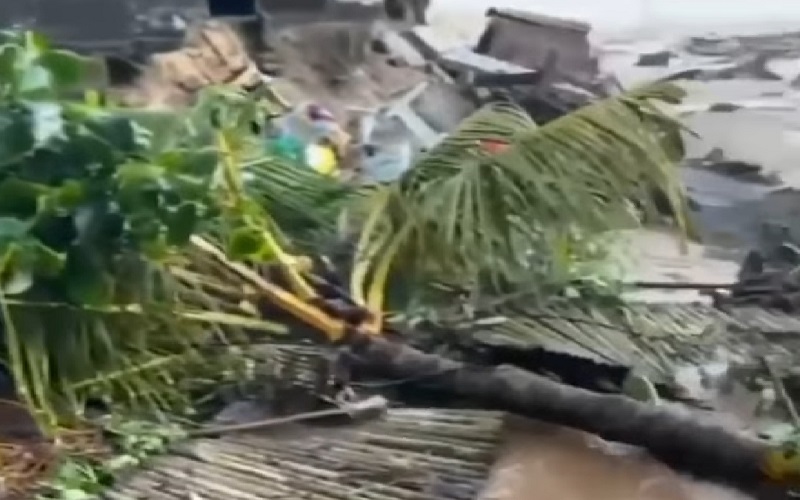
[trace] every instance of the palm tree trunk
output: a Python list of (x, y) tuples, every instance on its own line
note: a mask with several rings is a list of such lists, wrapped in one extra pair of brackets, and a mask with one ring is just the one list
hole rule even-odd
[(719, 427), (703, 424), (691, 417), (663, 407), (644, 404), (622, 396), (601, 394), (562, 384), (513, 366), (482, 367), (470, 365), (419, 351), (402, 343), (375, 336), (354, 334), (347, 341), (347, 357), (356, 369), (363, 369), (376, 374), (402, 379), (418, 377), (442, 390), (455, 395), (468, 397), (494, 408), (593, 433), (607, 440), (643, 447), (660, 460), (677, 469), (705, 479), (719, 481), (749, 490), (768, 481), (764, 467), (770, 448), (765, 444)]
[(263, 294), (267, 300), (325, 335), (329, 341), (342, 346), (346, 361), (354, 368), (398, 379), (418, 379), (456, 396), (464, 396), (493, 408), (595, 434), (607, 440), (642, 447), (658, 459), (678, 470), (706, 479), (726, 483), (750, 491), (765, 484), (784, 483), (797, 477), (785, 477), (796, 470), (775, 469), (775, 457), (782, 452), (763, 443), (720, 427), (702, 424), (690, 416), (674, 412), (662, 407), (644, 404), (622, 396), (596, 393), (550, 380), (528, 371), (511, 366), (483, 367), (467, 364), (417, 350), (400, 341), (389, 340), (386, 336), (364, 333), (289, 294), (242, 264), (229, 261), (222, 252), (199, 238), (192, 238), (197, 247), (227, 266)]

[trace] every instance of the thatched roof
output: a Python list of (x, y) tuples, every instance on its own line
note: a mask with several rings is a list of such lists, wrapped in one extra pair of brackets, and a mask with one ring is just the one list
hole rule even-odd
[[(800, 318), (780, 311), (753, 306), (736, 307), (723, 311), (709, 304), (689, 303), (661, 304), (633, 303), (622, 306), (594, 307), (578, 304), (561, 304), (548, 307), (504, 306), (500, 314), (460, 323), (439, 325), (446, 333), (433, 332), (430, 339), (421, 340), (420, 348), (428, 350), (447, 345), (445, 355), (470, 358), (470, 353), (492, 351), (502, 353), (500, 359), (478, 357), (471, 361), (516, 364), (514, 360), (502, 358), (503, 352), (516, 351), (525, 357), (522, 367), (550, 375), (565, 375), (553, 372), (548, 356), (538, 356), (537, 352), (555, 355), (557, 368), (580, 372), (575, 375), (590, 388), (612, 373), (625, 373), (632, 368), (657, 383), (669, 383), (680, 369), (690, 366), (701, 366), (721, 362), (760, 370), (764, 356), (769, 356), (777, 366), (784, 369), (797, 365), (800, 351)], [(329, 367), (330, 348), (314, 345), (266, 344), (250, 347), (250, 355), (257, 363), (259, 376), (277, 391), (290, 386), (304, 393), (314, 393), (320, 390), (321, 376)], [(297, 397), (296, 392), (282, 391), (275, 397)], [(461, 351), (452, 344), (463, 345), (466, 350)]]
[[(105, 494), (104, 498), (122, 500), (157, 498), (203, 500), (223, 499), (254, 500), (262, 498), (303, 499), (423, 500), (431, 498), (461, 500), (479, 498), (488, 486), (493, 492), (499, 482), (505, 492), (513, 482), (522, 493), (505, 493), (496, 498), (509, 499), (528, 498), (524, 480), (507, 478), (502, 472), (511, 466), (519, 478), (536, 477), (538, 482), (548, 480), (552, 491), (566, 491), (573, 480), (562, 473), (545, 474), (539, 464), (563, 468), (580, 461), (580, 470), (593, 470), (598, 477), (615, 473), (614, 481), (633, 491), (656, 475), (687, 489), (685, 498), (734, 498), (733, 494), (674, 475), (637, 451), (629, 449), (627, 458), (615, 453), (598, 453), (579, 432), (553, 439), (554, 434), (568, 432), (553, 426), (538, 433), (509, 431), (509, 417), (504, 413), (472, 410), (392, 408), (383, 419), (338, 426), (290, 424), (265, 431), (222, 435), (220, 439), (200, 438), (180, 443), (167, 455), (158, 458)], [(765, 345), (789, 351), (785, 338), (793, 340), (800, 329), (800, 319), (780, 313), (751, 307), (724, 312), (703, 304), (640, 304), (621, 309), (558, 308), (511, 311), (518, 313), (505, 323), (488, 326), (475, 337), (480, 340), (532, 345), (630, 366), (646, 360), (657, 367), (703, 359), (720, 346), (740, 349), (741, 356), (762, 354)], [(317, 346), (285, 345), (254, 346), (248, 354), (257, 361), (256, 372), (260, 383), (280, 389), (281, 384), (291, 385), (309, 394), (317, 390), (327, 351)], [(523, 452), (509, 444), (522, 442), (528, 436)], [(267, 394), (267, 399), (282, 399), (284, 394)], [(595, 481), (597, 488), (606, 488), (604, 481)]]
[(297, 426), (280, 428), (271, 433), (255, 433), (226, 436), (220, 439), (201, 439), (180, 444), (168, 455), (159, 458), (105, 495), (107, 499), (134, 499), (177, 498), (197, 500), (254, 500), (266, 498), (305, 499), (387, 499), (422, 500), (430, 498), (460, 500), (476, 498), (483, 488), (500, 443), (504, 420), (503, 414), (494, 412), (402, 409), (390, 410), (385, 419), (344, 427)]
[(706, 304), (628, 304), (623, 307), (588, 307), (577, 305), (563, 305), (546, 308), (510, 307), (494, 325), (476, 327), (473, 336), (480, 342), (488, 344), (537, 348), (591, 360), (602, 364), (638, 368), (658, 377), (673, 373), (676, 367), (710, 362), (722, 356), (742, 363), (757, 362), (761, 356), (770, 355), (793, 359), (800, 339), (800, 318), (779, 311), (755, 307), (737, 307), (724, 311)]

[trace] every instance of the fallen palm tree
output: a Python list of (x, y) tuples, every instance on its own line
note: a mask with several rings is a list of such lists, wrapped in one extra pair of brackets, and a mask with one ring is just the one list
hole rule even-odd
[[(661, 407), (641, 403), (620, 395), (605, 395), (562, 384), (531, 372), (510, 366), (480, 367), (459, 362), (419, 351), (401, 342), (386, 339), (369, 332), (350, 329), (341, 322), (301, 306), (290, 305), (294, 300), (247, 268), (233, 263), (228, 263), (240, 276), (272, 301), (306, 318), (314, 326), (330, 333), (343, 348), (341, 361), (351, 368), (403, 380), (419, 380), (454, 395), (465, 396), (491, 407), (593, 433), (607, 440), (643, 447), (659, 459), (679, 470), (707, 479), (720, 481), (750, 490), (772, 481), (787, 486), (796, 483), (795, 444), (778, 448), (723, 428), (699, 422), (691, 416)], [(195, 244), (224, 262), (225, 256), (198, 239)]]
[[(341, 346), (351, 365), (398, 378), (424, 378), (449, 392), (470, 397), (494, 407), (592, 432), (608, 439), (644, 447), (660, 459), (680, 469), (708, 478), (749, 486), (765, 481), (788, 482), (793, 474), (792, 454), (722, 429), (700, 424), (690, 418), (616, 396), (600, 395), (563, 385), (512, 367), (482, 369), (421, 352), (381, 336), (385, 293), (393, 265), (407, 278), (433, 277), (474, 287), (492, 283), (514, 283), (514, 275), (530, 276), (530, 250), (553, 237), (567, 237), (560, 228), (567, 224), (600, 232), (624, 221), (635, 222), (634, 201), (648, 207), (647, 186), (659, 185), (673, 205), (679, 227), (689, 231), (684, 199), (674, 169), (675, 143), (664, 140), (655, 127), (668, 124), (668, 118), (648, 103), (655, 99), (675, 100), (680, 94), (667, 85), (596, 105), (537, 130), (520, 110), (503, 105), (480, 112), (396, 185), (378, 187), (367, 196), (351, 279), (350, 293), (337, 296), (369, 310), (366, 316), (350, 322), (326, 304), (331, 297), (314, 285), (306, 267), (284, 251), (275, 236), (264, 230), (267, 212), (248, 210), (247, 252), (238, 257), (252, 260), (265, 251), (282, 271), (277, 282), (271, 282), (199, 236), (192, 239), (194, 246), (234, 272), (261, 297), (321, 332), (327, 340)], [(235, 143), (240, 125), (235, 119), (217, 133), (233, 213), (239, 213), (247, 199), (241, 184)], [(244, 248), (241, 241), (229, 241), (227, 248)], [(499, 149), (484, 147), (487, 141), (501, 142)], [(564, 138), (575, 133), (575, 143)]]
[[(73, 56), (51, 51), (30, 33), (4, 47), (14, 84), (3, 88), (0, 112), (8, 118), (8, 167), (0, 181), (0, 191), (16, 195), (0, 207), (5, 360), (23, 403), (33, 410), (48, 440), (82, 417), (91, 402), (157, 413), (185, 406), (197, 372), (212, 361), (202, 348), (281, 329), (253, 312), (260, 301), (313, 327), (328, 344), (342, 347), (344, 363), (393, 376), (430, 379), (447, 390), (496, 407), (593, 432), (605, 438), (641, 446), (668, 463), (697, 474), (734, 483), (789, 482), (798, 470), (794, 450), (779, 449), (654, 408), (613, 396), (603, 396), (553, 382), (513, 367), (482, 369), (422, 352), (386, 337), (385, 312), (413, 292), (432, 292), (427, 283), (440, 282), (480, 295), (523, 287), (543, 275), (542, 266), (552, 266), (554, 247), (571, 256), (578, 240), (638, 220), (638, 211), (653, 208), (648, 194), (657, 186), (671, 203), (678, 227), (688, 232), (684, 197), (675, 170), (676, 126), (654, 103), (679, 99), (681, 90), (666, 84), (650, 87), (588, 107), (538, 129), (520, 109), (504, 104), (484, 108), (398, 182), (343, 196), (310, 171), (266, 155), (254, 124), (263, 125), (265, 110), (241, 91), (208, 92), (196, 107), (177, 117), (171, 136), (154, 139), (117, 109), (58, 100), (60, 84), (74, 83)], [(348, 293), (314, 273), (295, 235), (295, 221), (303, 220), (305, 234), (327, 232), (335, 215), (316, 211), (344, 201), (358, 234)], [(30, 65), (49, 77), (37, 83), (26, 77)], [(315, 186), (332, 195), (329, 204), (312, 195)], [(298, 194), (315, 206), (296, 206), (290, 199)], [(298, 216), (300, 210), (314, 211), (320, 217)], [(360, 311), (356, 317), (341, 313), (343, 309)]]
[[(297, 285), (305, 277), (287, 272), (288, 289), (267, 281), (244, 265), (229, 262), (225, 254), (199, 238), (193, 244), (227, 265), (268, 300), (325, 334), (328, 340), (343, 346), (345, 359), (354, 366), (402, 379), (420, 378), (451, 393), (473, 398), (490, 406), (592, 432), (607, 439), (641, 446), (672, 466), (705, 477), (749, 487), (765, 481), (789, 482), (793, 478), (792, 450), (778, 449), (723, 429), (700, 424), (689, 417), (617, 396), (601, 395), (567, 386), (513, 367), (479, 368), (425, 353), (381, 337), (384, 296), (390, 268), (402, 261), (403, 274), (467, 278), (459, 283), (476, 283), (488, 267), (497, 281), (510, 281), (515, 273), (526, 274), (526, 263), (519, 250), (533, 248), (535, 239), (524, 240), (525, 234), (542, 233), (542, 221), (534, 222), (524, 216), (544, 213), (551, 228), (569, 222), (600, 231), (631, 215), (631, 200), (642, 200), (642, 186), (660, 185), (674, 206), (680, 228), (689, 231), (684, 199), (674, 173), (674, 143), (666, 142), (646, 121), (639, 134), (624, 135), (644, 116), (635, 112), (654, 98), (676, 99), (675, 88), (647, 89), (632, 96), (596, 105), (537, 130), (514, 108), (489, 109), (470, 120), (397, 185), (380, 187), (373, 193), (356, 252), (350, 291), (355, 302), (367, 308), (371, 314), (364, 322), (348, 323), (318, 305), (323, 298), (309, 285)], [(486, 140), (505, 143), (499, 155), (481, 146)], [(626, 128), (609, 126), (608, 117), (632, 119)], [(651, 106), (652, 120), (663, 125), (669, 119)], [(575, 144), (561, 138), (575, 133)], [(363, 285), (368, 274), (372, 279), (370, 286)]]

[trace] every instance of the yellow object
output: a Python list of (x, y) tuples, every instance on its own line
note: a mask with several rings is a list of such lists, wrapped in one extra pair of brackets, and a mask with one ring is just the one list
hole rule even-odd
[(770, 479), (778, 483), (796, 485), (800, 484), (800, 447), (797, 442), (788, 442), (779, 447), (774, 448), (768, 451), (764, 466), (764, 472)]
[(223, 252), (205, 240), (197, 236), (192, 236), (191, 241), (194, 246), (212, 257), (218, 262), (237, 274), (271, 302), (295, 317), (326, 335), (330, 341), (335, 342), (340, 340), (344, 337), (346, 330), (344, 322), (327, 314), (326, 312), (278, 286), (268, 282), (252, 269), (240, 263), (230, 261)]
[(339, 168), (337, 157), (332, 147), (313, 144), (306, 147), (306, 163), (317, 171), (324, 175), (337, 175)]

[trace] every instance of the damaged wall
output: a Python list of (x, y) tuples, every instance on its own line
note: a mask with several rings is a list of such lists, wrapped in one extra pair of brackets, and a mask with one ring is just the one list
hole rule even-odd
[(592, 56), (588, 35), (591, 26), (581, 23), (508, 10), (490, 9), (487, 15), (490, 19), (487, 29), (478, 44), (476, 52), (532, 69), (540, 69), (544, 67), (550, 53), (554, 52), (558, 54), (556, 67), (561, 73), (589, 80), (597, 71), (597, 63)]

